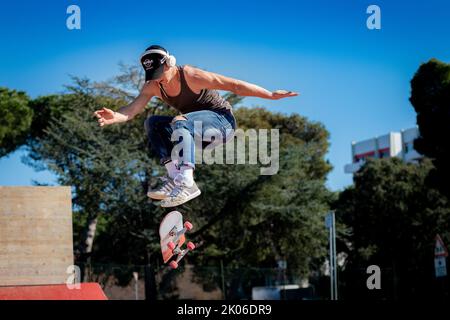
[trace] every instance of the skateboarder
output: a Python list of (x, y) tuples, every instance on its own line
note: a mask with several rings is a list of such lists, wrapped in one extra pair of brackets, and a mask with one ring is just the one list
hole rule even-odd
[[(160, 187), (148, 191), (147, 195), (153, 199), (162, 200), (161, 207), (172, 207), (180, 205), (196, 197), (201, 193), (194, 180), (193, 173), (195, 166), (194, 122), (201, 121), (203, 134), (206, 130), (216, 130), (223, 136), (223, 144), (231, 138), (236, 127), (236, 122), (231, 105), (215, 90), (223, 90), (232, 92), (240, 96), (251, 96), (274, 100), (283, 98), (297, 96), (295, 92), (280, 90), (272, 92), (253, 84), (196, 68), (188, 65), (182, 66), (176, 65), (176, 59), (163, 47), (156, 45), (152, 45), (145, 50), (141, 57), (140, 61), (145, 71), (145, 83), (136, 99), (128, 105), (121, 108), (116, 112), (106, 108), (94, 112), (100, 126), (128, 121), (132, 119), (143, 110), (152, 97), (158, 97), (180, 113), (174, 117), (154, 115), (145, 120), (145, 127), (152, 150), (159, 156), (160, 162), (167, 170), (167, 176), (162, 178), (163, 183)], [(182, 157), (172, 157), (172, 148), (182, 142)], [(181, 133), (182, 139), (172, 142), (171, 137), (175, 130)]]

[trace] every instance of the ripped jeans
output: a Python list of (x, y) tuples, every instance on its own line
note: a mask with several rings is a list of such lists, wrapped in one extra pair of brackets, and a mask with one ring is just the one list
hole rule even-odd
[[(172, 160), (177, 160), (178, 166), (186, 165), (195, 168), (195, 139), (200, 139), (203, 141), (204, 136), (214, 136), (222, 137), (222, 141), (214, 139), (213, 143), (217, 145), (225, 143), (234, 136), (234, 131), (236, 128), (236, 121), (234, 116), (231, 111), (227, 110), (214, 111), (210, 110), (201, 110), (188, 113), (181, 115), (186, 119), (173, 121), (174, 117), (168, 116), (154, 115), (146, 119), (144, 125), (151, 149), (160, 159), (162, 165)], [(202, 148), (209, 144), (202, 142)], [(172, 151), (175, 147), (176, 152), (172, 156)], [(181, 149), (181, 152), (176, 151)]]

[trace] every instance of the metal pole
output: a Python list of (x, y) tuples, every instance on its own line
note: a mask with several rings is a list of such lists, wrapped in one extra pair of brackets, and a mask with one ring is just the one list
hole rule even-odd
[(138, 294), (138, 272), (133, 272), (133, 277), (135, 281), (135, 300), (138, 300), (139, 299)]
[(334, 282), (334, 300), (338, 300), (338, 296), (337, 279), (337, 260), (336, 241), (336, 231), (335, 218), (335, 214), (333, 211), (332, 217), (333, 235), (332, 240), (333, 238), (333, 268), (334, 274), (333, 278)]
[(333, 263), (332, 255), (333, 257), (332, 238), (332, 226), (330, 223), (329, 232), (329, 257), (330, 277), (330, 296), (331, 300), (334, 300), (334, 283), (333, 276), (334, 278)]
[(139, 282), (135, 281), (135, 300), (139, 300), (138, 293), (138, 283)]
[(221, 258), (220, 263), (221, 269), (222, 287), (223, 299), (226, 300), (225, 284), (224, 277), (224, 272), (223, 261)]
[(335, 220), (335, 215), (333, 211), (330, 211), (326, 217), (325, 224), (329, 231), (329, 256), (330, 278), (330, 300), (338, 300), (337, 287), (337, 274), (336, 251), (336, 243)]

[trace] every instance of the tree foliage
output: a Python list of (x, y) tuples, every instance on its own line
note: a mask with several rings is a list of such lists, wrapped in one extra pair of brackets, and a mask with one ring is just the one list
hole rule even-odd
[(450, 142), (448, 138), (450, 125), (450, 65), (439, 61), (435, 59), (433, 59), (421, 65), (411, 81), (411, 95), (410, 100), (417, 114), (417, 122), (420, 132), (420, 137), (415, 140), (414, 147), (420, 153), (432, 159), (435, 167), (430, 173), (430, 179), (431, 185), (436, 186), (450, 198), (450, 187), (448, 182), (450, 178)]
[[(328, 146), (328, 134), (321, 124), (312, 122), (296, 114), (289, 116), (259, 108), (240, 107), (235, 110), (239, 128), (276, 128), (280, 130), (280, 168), (278, 174), (271, 176), (261, 176), (257, 165), (199, 165), (196, 171), (196, 180), (202, 192), (201, 196), (178, 209), (197, 227), (191, 236), (199, 246), (197, 253), (187, 258), (197, 266), (217, 266), (220, 260), (228, 267), (276, 267), (277, 260), (284, 259), (297, 274), (306, 276), (311, 268), (320, 265), (327, 246), (323, 220), (331, 194), (325, 189), (325, 177), (332, 167), (324, 159)], [(82, 236), (83, 225), (91, 219), (99, 219), (92, 254), (92, 261), (128, 264), (160, 263), (160, 254), (158, 228), (160, 220), (166, 212), (146, 198), (147, 187), (165, 173), (155, 157), (149, 152), (143, 124), (145, 117), (154, 114), (176, 114), (159, 100), (150, 103), (145, 113), (126, 123), (100, 128), (92, 116), (93, 111), (103, 106), (115, 109), (129, 102), (140, 83), (128, 88), (120, 84), (140, 77), (133, 77), (133, 69), (128, 69), (128, 74), (123, 74), (108, 82), (92, 83), (84, 79), (76, 79), (65, 95), (42, 97), (34, 103), (45, 117), (36, 128), (43, 128), (29, 146), (31, 154), (30, 163), (37, 167), (44, 166), (57, 174), (60, 184), (73, 186), (74, 199), (75, 235)], [(229, 101), (237, 104), (243, 98), (227, 94)], [(198, 281), (207, 281), (200, 271)]]
[(339, 221), (350, 227), (350, 233), (341, 244), (341, 249), (349, 254), (345, 272), (341, 280), (346, 283), (345, 292), (347, 297), (358, 298), (373, 294), (366, 287), (366, 268), (374, 263), (382, 269), (383, 298), (425, 297), (434, 287), (434, 237), (439, 233), (447, 243), (450, 239), (450, 210), (448, 201), (438, 190), (430, 188), (425, 182), (426, 178), (433, 166), (427, 158), (420, 164), (406, 164), (396, 157), (391, 159), (370, 159), (354, 177), (354, 185), (341, 193), (336, 204), (337, 216)]
[(28, 107), (29, 97), (23, 92), (0, 87), (0, 115), (1, 113), (0, 122), (0, 158), (13, 151), (25, 143), (33, 117), (33, 111)]

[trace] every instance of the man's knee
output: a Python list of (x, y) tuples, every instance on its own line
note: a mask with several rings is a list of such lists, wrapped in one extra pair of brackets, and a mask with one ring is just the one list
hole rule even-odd
[(176, 130), (185, 129), (189, 131), (191, 131), (192, 127), (190, 121), (188, 121), (187, 117), (183, 115), (178, 115), (174, 117), (171, 123), (171, 126), (173, 130)]
[(178, 121), (185, 121), (188, 119), (183, 115), (178, 115), (174, 117), (172, 121), (172, 123), (174, 123)]

